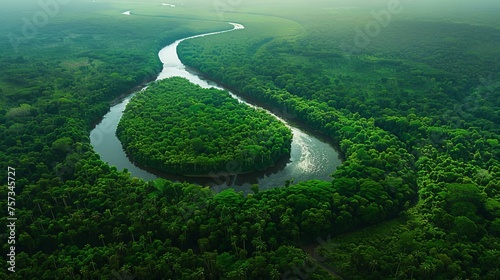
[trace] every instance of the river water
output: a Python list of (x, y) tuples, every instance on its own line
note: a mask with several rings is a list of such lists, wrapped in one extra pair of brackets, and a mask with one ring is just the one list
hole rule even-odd
[[(91, 131), (90, 137), (92, 146), (102, 160), (112, 166), (116, 166), (118, 170), (127, 169), (134, 176), (147, 180), (151, 180), (160, 177), (175, 181), (185, 181), (210, 186), (217, 192), (230, 187), (248, 194), (251, 184), (259, 184), (260, 190), (285, 186), (285, 181), (293, 179), (295, 183), (301, 181), (316, 179), (331, 181), (330, 176), (341, 163), (339, 155), (330, 144), (295, 124), (291, 121), (285, 120), (268, 110), (266, 111), (282, 121), (292, 130), (293, 134), (290, 157), (282, 160), (273, 167), (265, 171), (239, 175), (228, 175), (228, 172), (223, 171), (206, 178), (187, 177), (163, 173), (147, 168), (137, 166), (129, 160), (120, 142), (116, 136), (116, 128), (126, 106), (133, 96), (141, 91), (131, 94), (118, 101), (103, 118), (101, 122)], [(181, 41), (198, 37), (218, 34), (244, 28), (244, 26), (232, 22), (233, 28), (229, 30), (198, 35), (178, 40), (159, 51), (159, 57), (163, 64), (163, 69), (156, 80), (160, 80), (175, 76), (183, 77), (200, 86), (206, 88), (212, 87), (220, 89), (225, 89), (216, 83), (206, 79), (197, 73), (186, 68), (180, 60), (177, 54), (177, 47)], [(230, 92), (233, 97), (246, 104), (253, 107), (259, 107), (248, 103), (243, 99)]]

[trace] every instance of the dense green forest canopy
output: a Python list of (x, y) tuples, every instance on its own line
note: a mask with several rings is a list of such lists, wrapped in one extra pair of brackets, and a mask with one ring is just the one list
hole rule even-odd
[[(455, 277), (495, 279), (500, 274), (498, 262), (500, 245), (498, 240), (500, 168), (499, 156), (500, 110), (499, 54), (500, 42), (499, 22), (492, 15), (499, 7), (483, 1), (472, 4), (464, 1), (444, 13), (429, 5), (402, 3), (401, 15), (392, 13), (389, 22), (380, 21), (380, 15), (387, 15), (387, 5), (362, 8), (333, 7), (328, 11), (298, 14), (291, 11), (285, 18), (273, 18), (273, 29), (289, 30), (286, 36), (270, 31), (257, 15), (252, 18), (255, 22), (240, 33), (223, 41), (224, 56), (217, 55), (222, 43), (210, 38), (183, 42), (180, 47), (181, 60), (230, 86), (241, 88), (241, 93), (269, 103), (277, 107), (284, 107), (295, 116), (338, 141), (346, 159), (334, 176), (333, 184), (342, 195), (350, 189), (353, 196), (375, 197), (380, 194), (375, 185), (363, 188), (365, 184), (359, 176), (373, 178), (388, 178), (391, 161), (375, 152), (387, 152), (399, 159), (407, 153), (416, 157), (410, 166), (398, 166), (397, 171), (410, 170), (417, 172), (418, 204), (402, 213), (403, 219), (366, 230), (361, 234), (334, 240), (322, 246), (323, 262), (344, 277), (357, 279), (410, 278), (450, 279)], [(292, 28), (291, 19), (301, 22), (301, 28)], [(379, 28), (376, 36), (369, 32), (373, 26)], [(285, 13), (269, 11), (265, 14), (276, 16)], [(371, 235), (376, 229), (387, 234)], [(396, 137), (389, 145), (384, 141)], [(385, 170), (385, 174), (377, 173), (377, 169)]]
[(207, 175), (227, 170), (228, 165), (235, 166), (232, 172), (241, 173), (265, 169), (290, 153), (292, 134), (285, 124), (263, 110), (250, 107), (230, 96), (228, 92), (212, 88), (205, 89), (191, 83), (186, 78), (175, 77), (149, 84), (146, 90), (138, 94), (130, 101), (118, 126), (117, 134), (129, 156), (140, 164), (166, 172), (187, 175)]
[[(497, 1), (389, 1), (401, 5), (387, 19), (388, 1), (198, 1), (186, 0), (172, 8), (153, 1), (39, 1), (53, 4), (51, 11), (29, 0), (2, 2), (0, 18), (0, 70), (0, 162), (15, 169), (16, 261), (14, 273), (2, 268), (0, 279), (330, 279), (340, 276), (349, 279), (498, 279), (500, 272), (500, 122), (499, 7)], [(111, 101), (131, 88), (154, 78), (162, 66), (157, 57), (158, 49), (177, 39), (205, 32), (228, 29), (227, 21), (243, 23), (245, 30), (185, 41), (178, 47), (183, 61), (201, 72), (275, 108), (285, 108), (292, 116), (334, 140), (346, 159), (333, 175), (333, 182), (308, 181), (260, 192), (245, 196), (230, 189), (217, 194), (202, 186), (159, 179), (146, 182), (101, 161), (90, 145), (89, 134), (93, 124), (107, 112)], [(3, 172), (0, 209), (7, 210), (8, 174)], [(316, 240), (322, 244), (318, 254), (307, 255), (300, 246)], [(9, 253), (11, 244), (2, 241), (2, 252)], [(5, 228), (0, 237), (5, 241), (10, 233)], [(130, 9), (130, 16), (120, 14)]]

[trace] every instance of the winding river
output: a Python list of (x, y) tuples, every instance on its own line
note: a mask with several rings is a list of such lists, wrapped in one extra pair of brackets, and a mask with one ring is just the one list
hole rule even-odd
[[(294, 182), (316, 179), (331, 181), (330, 175), (341, 163), (341, 159), (332, 146), (313, 133), (301, 128), (293, 122), (293, 118), (286, 120), (267, 110), (266, 111), (282, 121), (292, 130), (293, 134), (290, 157), (281, 161), (271, 168), (265, 171), (239, 175), (228, 175), (222, 172), (208, 178), (187, 177), (163, 173), (136, 165), (130, 161), (123, 149), (121, 144), (116, 135), (116, 129), (119, 121), (127, 104), (135, 94), (140, 94), (140, 91), (131, 94), (115, 103), (97, 126), (91, 132), (90, 137), (93, 148), (99, 154), (101, 159), (119, 170), (126, 169), (134, 176), (148, 180), (160, 177), (175, 181), (185, 181), (210, 186), (217, 192), (230, 187), (248, 194), (251, 184), (258, 184), (261, 190), (285, 185), (285, 181), (293, 178)], [(198, 73), (187, 68), (180, 60), (177, 54), (177, 46), (184, 40), (227, 32), (244, 28), (245, 26), (231, 22), (233, 29), (193, 36), (178, 40), (162, 49), (159, 53), (159, 57), (163, 64), (163, 69), (156, 80), (160, 80), (174, 76), (178, 76), (186, 78), (192, 82), (206, 88), (212, 87), (220, 89), (225, 89), (216, 83), (204, 78)], [(230, 92), (233, 97), (246, 104), (253, 107), (261, 107), (250, 103)]]

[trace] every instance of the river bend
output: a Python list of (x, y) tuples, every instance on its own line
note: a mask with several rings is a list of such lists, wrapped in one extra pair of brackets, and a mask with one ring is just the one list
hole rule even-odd
[[(284, 186), (285, 181), (293, 178), (295, 182), (313, 179), (317, 179), (331, 181), (330, 175), (341, 163), (339, 155), (330, 144), (309, 132), (267, 110), (266, 111), (282, 121), (292, 130), (293, 135), (290, 158), (282, 160), (276, 166), (264, 171), (240, 175), (227, 175), (222, 172), (208, 178), (187, 177), (163, 173), (136, 165), (130, 161), (116, 135), (116, 129), (119, 121), (127, 104), (135, 94), (140, 94), (140, 91), (131, 94), (116, 102), (102, 120), (91, 132), (90, 137), (92, 146), (102, 160), (112, 166), (116, 166), (118, 170), (127, 169), (134, 176), (148, 180), (160, 177), (175, 181), (184, 181), (211, 186), (216, 192), (230, 187), (240, 191), (249, 192), (251, 184), (259, 184), (260, 190), (276, 187)], [(197, 73), (188, 69), (180, 60), (177, 53), (177, 46), (184, 40), (223, 33), (245, 28), (242, 24), (230, 23), (234, 29), (197, 35), (178, 40), (160, 50), (159, 57), (163, 64), (163, 68), (156, 80), (160, 80), (175, 76), (183, 77), (204, 88), (214, 87), (220, 89), (226, 89), (216, 83), (206, 79)], [(231, 96), (252, 107), (261, 108), (257, 105), (249, 103), (242, 98), (229, 91)]]

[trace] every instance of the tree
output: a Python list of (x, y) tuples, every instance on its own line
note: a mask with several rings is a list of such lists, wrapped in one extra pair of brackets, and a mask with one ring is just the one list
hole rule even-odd
[(97, 237), (102, 241), (104, 248), (106, 246), (105, 243), (104, 239), (105, 239), (103, 234), (101, 234)]
[(132, 241), (135, 242), (134, 232), (135, 228), (133, 226), (129, 226), (128, 229), (131, 234), (132, 238)]
[(275, 268), (274, 268), (270, 271), (270, 275), (271, 279), (280, 279), (281, 275), (279, 271)]
[[(191, 175), (204, 175), (217, 172), (242, 173), (258, 170), (272, 166), (285, 155), (289, 154), (292, 136), (291, 131), (280, 121), (261, 110), (256, 110), (235, 100), (226, 92), (214, 89), (204, 89), (181, 77), (173, 77), (150, 85), (141, 95), (136, 95), (128, 105), (117, 128), (117, 134), (129, 156), (142, 165), (172, 174)], [(228, 169), (231, 164), (234, 168)]]
[(476, 237), (478, 229), (476, 223), (471, 220), (467, 217), (463, 216), (460, 216), (455, 218), (454, 225), (454, 231), (460, 236), (464, 236), (471, 240), (472, 240)]
[(259, 191), (259, 186), (257, 184), (254, 184), (251, 186), (251, 190), (255, 193), (253, 194), (257, 194)]
[(117, 240), (121, 240), (123, 235), (123, 233), (122, 233), (120, 228), (117, 227), (113, 229), (113, 235)]

